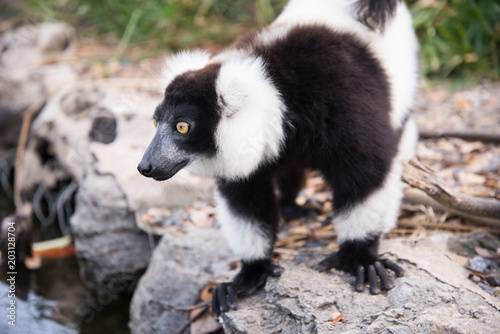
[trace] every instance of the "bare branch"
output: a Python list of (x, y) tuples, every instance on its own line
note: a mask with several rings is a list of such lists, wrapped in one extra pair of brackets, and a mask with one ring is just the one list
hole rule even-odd
[(428, 139), (445, 138), (452, 137), (470, 141), (482, 141), (494, 143), (500, 143), (500, 133), (488, 132), (483, 131), (479, 130), (447, 130), (423, 129), (419, 129), (419, 134), (421, 139)]
[(459, 193), (447, 186), (443, 180), (439, 178), (431, 168), (413, 159), (408, 162), (403, 162), (404, 169), (402, 178), (404, 182), (413, 187), (422, 190), (433, 199), (438, 202), (446, 208), (455, 213), (466, 217), (475, 216), (490, 219), (482, 221), (495, 226), (500, 226), (500, 202), (495, 200), (489, 200), (470, 196)]

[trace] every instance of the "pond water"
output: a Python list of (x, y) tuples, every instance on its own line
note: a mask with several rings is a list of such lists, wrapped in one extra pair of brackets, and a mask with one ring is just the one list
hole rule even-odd
[[(96, 334), (128, 334), (129, 330), (127, 325), (130, 300), (124, 298), (112, 300), (108, 298), (103, 299), (85, 287), (80, 279), (78, 263), (75, 257), (57, 259), (43, 259), (40, 269), (31, 271), (25, 268), (23, 264), (16, 263), (15, 288), (17, 296), (10, 298), (0, 298), (0, 309), (3, 310), (0, 319), (0, 333), (47, 333), (54, 334), (65, 333)], [(40, 224), (33, 220), (33, 237), (34, 241), (46, 240), (60, 236), (57, 226), (50, 226), (44, 230), (40, 229)], [(15, 209), (13, 204), (4, 191), (0, 188), (0, 215), (1, 219), (13, 213)], [(0, 296), (7, 296), (9, 291), (9, 282), (5, 264), (2, 263), (2, 269), (0, 275)], [(8, 309), (10, 300), (15, 300), (16, 309), (15, 314), (16, 318), (15, 327), (8, 324)]]

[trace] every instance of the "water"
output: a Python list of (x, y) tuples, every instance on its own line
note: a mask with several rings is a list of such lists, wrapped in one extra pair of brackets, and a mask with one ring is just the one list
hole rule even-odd
[[(80, 279), (77, 260), (73, 257), (62, 259), (43, 259), (40, 269), (33, 271), (27, 270), (20, 262), (16, 263), (15, 287), (17, 296), (12, 298), (0, 298), (0, 309), (5, 311), (0, 312), (0, 333), (44, 333), (57, 334), (61, 333), (100, 334), (128, 334), (129, 330), (127, 326), (128, 320), (129, 299), (123, 299), (100, 301), (93, 292), (87, 289)], [(46, 240), (60, 235), (57, 226), (51, 226), (45, 230), (41, 229), (39, 223), (33, 222), (33, 240)], [(15, 211), (14, 205), (2, 189), (0, 191), (0, 218), (6, 217)], [(7, 317), (9, 301), (13, 299), (16, 303), (16, 327), (9, 326)], [(0, 296), (7, 296), (9, 287), (6, 272), (2, 270), (0, 274)]]

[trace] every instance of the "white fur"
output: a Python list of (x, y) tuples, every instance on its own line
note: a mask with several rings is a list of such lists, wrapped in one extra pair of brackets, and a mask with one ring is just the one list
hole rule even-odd
[(211, 55), (207, 52), (199, 50), (192, 51), (183, 51), (166, 58), (166, 66), (163, 71), (162, 79), (162, 83), (163, 87), (167, 87), (175, 77), (185, 72), (190, 71), (198, 70), (203, 68), (209, 63)]
[(269, 28), (263, 31), (258, 38), (263, 44), (269, 44), (276, 40), (285, 36), (289, 29), (298, 24), (324, 24), (337, 31), (353, 33), (369, 45), (386, 72), (390, 84), (391, 96), (391, 122), (394, 128), (400, 128), (403, 120), (411, 108), (415, 100), (418, 87), (418, 42), (413, 29), (411, 16), (405, 4), (400, 2), (393, 18), (387, 24), (383, 32), (378, 31), (374, 32), (357, 20), (355, 11), (354, 0), (291, 0), (282, 13)]
[(404, 128), (399, 145), (399, 158), (402, 160), (408, 160), (414, 157), (416, 149), (416, 145), (419, 137), (418, 130), (416, 123), (412, 118), (409, 118)]
[(285, 138), (283, 127), (283, 119), (285, 112), (285, 107), (277, 90), (267, 77), (262, 59), (237, 53), (223, 63), (216, 84), (217, 95), (223, 97), (219, 100), (219, 104), (222, 109), (221, 118), (216, 133), (217, 154), (214, 158), (204, 159), (200, 162), (205, 168), (212, 169), (215, 175), (233, 180), (247, 178), (265, 162), (274, 160), (278, 157)]
[(226, 200), (216, 191), (215, 196), (217, 203), (217, 208), (218, 218), (230, 246), (236, 256), (243, 260), (248, 261), (263, 259), (267, 258), (272, 247), (271, 241), (263, 232), (258, 223), (249, 221), (237, 215), (230, 209)]
[(405, 4), (401, 2), (398, 7), (394, 18), (386, 26), (383, 34), (370, 34), (368, 41), (372, 49), (381, 63), (386, 72), (390, 84), (391, 94), (391, 122), (394, 128), (401, 128), (403, 119), (410, 111), (415, 101), (418, 88), (418, 54), (419, 48), (417, 39), (414, 32), (411, 16)]
[(282, 24), (294, 25), (301, 24), (324, 24), (338, 31), (356, 33), (362, 36), (366, 35), (368, 29), (362, 24), (355, 19), (351, 10), (352, 0), (291, 0), (282, 12), (271, 26)]
[(401, 161), (411, 159), (415, 153), (415, 149), (418, 138), (418, 131), (415, 123), (413, 119), (409, 119), (406, 124), (402, 134), (398, 153), (393, 159), (390, 171), (384, 182), (383, 187), (371, 194), (367, 199), (350, 210), (335, 217), (334, 220), (335, 227), (338, 235), (339, 243), (349, 240), (362, 240), (370, 236), (370, 234), (377, 234), (381, 232), (387, 232), (395, 227), (403, 195), (403, 185), (401, 181), (402, 169)]
[(338, 215), (333, 220), (340, 244), (349, 240), (363, 240), (371, 236), (388, 231), (395, 226), (402, 197), (402, 193), (401, 172), (402, 168), (396, 156), (393, 162), (392, 167), (382, 187), (373, 193), (366, 199), (349, 210)]

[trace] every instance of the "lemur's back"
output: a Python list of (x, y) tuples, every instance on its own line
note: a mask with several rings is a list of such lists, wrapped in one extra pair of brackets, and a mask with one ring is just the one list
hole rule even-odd
[[(411, 16), (404, 2), (397, 0), (360, 0), (356, 1), (350, 0), (291, 0), (281, 14), (269, 28), (277, 31), (285, 29), (278, 26), (293, 26), (299, 24), (324, 24), (340, 32), (353, 33), (368, 44), (386, 72), (390, 84), (392, 104), (391, 113), (391, 122), (394, 127), (400, 127), (405, 119), (415, 100), (418, 86), (418, 53), (419, 49), (418, 42), (413, 29)], [(387, 13), (387, 8), (380, 4), (380, 15), (374, 8), (374, 16), (385, 15), (385, 20), (379, 24), (373, 23), (371, 27), (361, 22), (363, 14), (382, 2), (387, 6), (393, 6), (392, 17)]]

